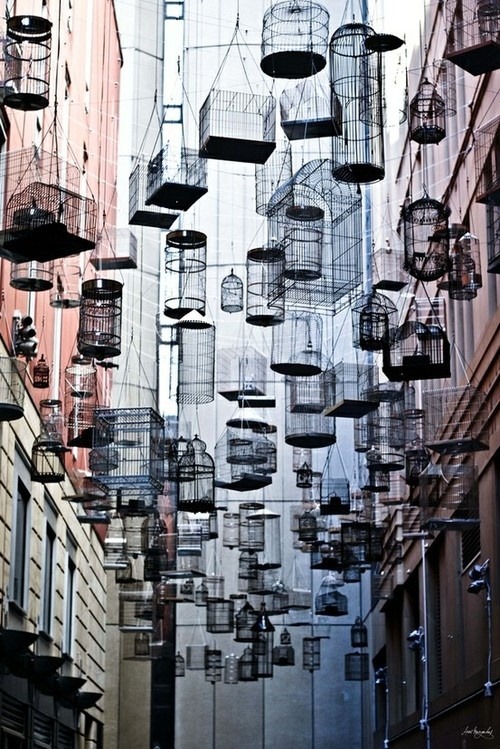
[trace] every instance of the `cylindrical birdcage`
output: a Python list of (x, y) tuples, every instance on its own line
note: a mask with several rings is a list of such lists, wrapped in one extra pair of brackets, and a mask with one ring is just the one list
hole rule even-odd
[(345, 654), (345, 680), (350, 681), (361, 681), (369, 679), (369, 654), (367, 653), (354, 652), (352, 653)]
[(339, 98), (343, 112), (341, 137), (332, 138), (333, 177), (341, 181), (352, 183), (370, 183), (383, 179), (385, 173), (383, 131), (383, 112), (381, 64), (381, 56), (370, 49), (367, 40), (376, 34), (373, 29), (361, 23), (351, 23), (339, 27), (334, 33), (330, 42), (330, 76), (333, 89)]
[(214, 398), (215, 366), (215, 326), (195, 312), (191, 312), (176, 324), (179, 351), (178, 368), (177, 402), (181, 404), (205, 404), (211, 402)]
[(446, 137), (445, 122), (445, 103), (442, 97), (438, 93), (436, 89), (436, 85), (425, 78), (420, 85), (417, 93), (410, 103), (410, 121), (409, 125), (410, 131), (410, 138), (414, 141), (422, 145), (433, 144), (437, 144)]
[[(313, 281), (319, 279), (322, 275), (323, 249), (323, 220), (302, 220), (296, 220), (278, 224), (280, 243), (285, 252), (285, 260), (284, 277), (296, 281)], [(301, 210), (295, 206), (295, 210)]]
[(122, 282), (101, 278), (99, 279), (91, 279), (83, 282), (77, 343), (78, 349), (83, 356), (100, 360), (105, 358), (118, 356), (121, 352)]
[(239, 657), (232, 653), (226, 656), (225, 655), (224, 666), (224, 684), (236, 684), (239, 680), (238, 673)]
[(272, 338), (271, 369), (281, 374), (296, 376), (310, 376), (319, 374), (322, 370), (321, 352), (322, 346), (322, 320), (320, 315), (309, 312), (292, 310), (285, 318), (283, 325), (272, 329)]
[(206, 451), (206, 443), (196, 436), (188, 442), (185, 451), (180, 458), (178, 464), (178, 471), (179, 491), (177, 503), (177, 510), (196, 512), (211, 512), (214, 508), (214, 482), (215, 468), (213, 459)]
[(47, 107), (49, 103), (51, 36), (52, 23), (45, 18), (29, 15), (16, 15), (7, 19), (7, 35), (4, 41), (4, 61), (5, 68), (3, 84), (3, 105), (22, 111), (35, 111)]
[(285, 251), (279, 246), (264, 246), (247, 251), (247, 273), (246, 322), (253, 325), (266, 327), (278, 325), (285, 320), (285, 298), (282, 278), (285, 264)]
[(179, 319), (192, 311), (205, 315), (206, 293), (206, 235), (200, 231), (188, 230), (177, 230), (168, 233), (166, 237), (165, 256), (165, 264), (167, 297), (164, 304), (164, 314), (169, 318)]
[(43, 263), (33, 260), (32, 261), (17, 263), (11, 263), (10, 272), (10, 285), (15, 288), (28, 292), (35, 292), (48, 290), (53, 287), (53, 278), (54, 274), (53, 267), (53, 262)]
[(450, 209), (438, 201), (425, 196), (403, 207), (402, 213), (404, 232), (404, 269), (413, 277), (423, 282), (435, 280), (443, 276), (449, 270), (449, 233), (448, 220), (450, 213)]
[[(322, 416), (322, 412), (326, 404), (324, 383), (322, 377), (299, 378), (287, 377), (285, 383), (285, 398), (286, 402), (285, 421), (285, 442), (295, 447), (310, 448), (324, 447), (335, 444), (336, 440), (335, 429), (335, 418)], [(307, 380), (311, 380), (313, 387), (309, 389)]]
[(27, 367), (26, 363), (14, 357), (0, 356), (0, 421), (8, 421), (15, 420), (22, 417), (24, 412), (25, 380)]
[(238, 547), (239, 541), (239, 513), (229, 512), (225, 512), (223, 516), (223, 529), (222, 542), (223, 546), (230, 548)]
[(142, 581), (140, 582), (132, 583), (122, 586), (119, 592), (119, 629), (123, 632), (137, 631), (152, 632), (153, 628), (153, 587), (152, 583)]
[(222, 651), (218, 649), (207, 648), (205, 655), (205, 681), (211, 682), (213, 684), (222, 681)]
[[(241, 551), (245, 551), (258, 552), (264, 550), (264, 540), (265, 536), (264, 525), (264, 516), (255, 514), (265, 506), (259, 502), (245, 502), (239, 504), (239, 515), (240, 519), (239, 536), (239, 547)], [(256, 567), (258, 563), (258, 559), (256, 557)]]
[(97, 403), (97, 370), (91, 358), (78, 356), (73, 356), (70, 364), (65, 370), (65, 422), (68, 428), (68, 446), (93, 447), (93, 433), (94, 413)]
[(234, 601), (230, 599), (226, 600), (208, 598), (206, 608), (207, 619), (206, 622), (206, 631), (212, 633), (229, 633), (234, 631)]
[(79, 307), (81, 302), (80, 284), (81, 276), (80, 265), (76, 262), (72, 262), (72, 258), (56, 259), (53, 264), (54, 270), (54, 274), (56, 282), (50, 295), (50, 306), (60, 309), (66, 309)]
[(249, 520), (262, 519), (264, 522), (264, 542), (263, 549), (258, 552), (258, 562), (257, 567), (261, 570), (268, 570), (281, 568), (281, 516), (277, 513), (265, 507), (262, 507), (250, 513), (247, 517)]
[(244, 306), (244, 295), (243, 282), (239, 277), (235, 275), (232, 268), (230, 274), (224, 277), (221, 283), (221, 310), (228, 313), (234, 313), (242, 311)]
[(31, 480), (44, 484), (51, 483), (58, 483), (63, 481), (65, 473), (63, 464), (61, 460), (61, 456), (64, 451), (64, 447), (61, 439), (54, 438), (54, 435), (43, 429), (41, 433), (34, 441), (31, 454)]
[(265, 13), (263, 19), (261, 47), (261, 68), (264, 73), (274, 78), (298, 79), (314, 75), (325, 67), (328, 42), (329, 22), (329, 12), (324, 6), (309, 0), (286, 0), (272, 4)]
[(269, 200), (278, 187), (288, 181), (292, 176), (292, 170), (291, 149), (289, 144), (284, 145), (279, 145), (263, 165), (256, 165), (255, 172), (256, 212), (260, 215), (266, 216), (267, 214)]

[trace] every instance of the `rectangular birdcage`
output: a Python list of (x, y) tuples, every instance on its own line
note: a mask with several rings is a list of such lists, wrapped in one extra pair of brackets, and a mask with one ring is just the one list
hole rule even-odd
[(123, 492), (159, 493), (163, 487), (164, 477), (164, 420), (151, 408), (124, 408), (122, 409), (99, 409), (95, 410), (94, 441), (89, 460), (96, 480), (111, 490)]
[(200, 158), (199, 152), (182, 146), (179, 158), (175, 158), (168, 143), (148, 164), (147, 173), (147, 189), (145, 202), (147, 206), (153, 205), (178, 211), (188, 210), (193, 204), (207, 192), (207, 176), (206, 161)]
[(461, 463), (460, 459), (447, 463), (433, 464), (421, 473), (419, 483), (418, 504), (421, 527), (429, 529), (463, 531), (475, 527), (479, 524), (479, 509), (478, 474), (477, 467), (472, 463)]
[(265, 396), (267, 387), (267, 358), (252, 346), (248, 346), (244, 348), (239, 347), (223, 349), (219, 349), (217, 357), (218, 369), (217, 377), (218, 393), (231, 402), (242, 398), (247, 398)]
[(245, 463), (229, 463), (227, 459), (228, 455), (228, 442), (226, 433), (224, 433), (216, 445), (214, 450), (215, 470), (215, 486), (219, 488), (225, 488), (237, 491), (249, 491), (267, 486), (272, 483), (272, 477), (268, 474), (264, 473), (259, 470), (259, 464)]
[(424, 437), (427, 447), (442, 454), (455, 454), (487, 450), (489, 446), (487, 424), (489, 409), (484, 392), (469, 384), (464, 387), (451, 387), (438, 390), (427, 390), (422, 393), (423, 406), (425, 414), (424, 425)]
[(148, 205), (146, 202), (148, 195), (148, 169), (149, 165), (145, 159), (138, 160), (129, 177), (129, 224), (164, 229), (169, 229), (179, 216), (179, 212), (175, 212), (153, 205)]
[(265, 96), (249, 93), (218, 90), (212, 90), (200, 110), (199, 152), (201, 157), (252, 163), (264, 163), (274, 150), (276, 146), (275, 138), (276, 102), (273, 96)]
[(341, 478), (324, 477), (321, 481), (320, 515), (340, 515), (349, 514), (351, 510), (350, 489), (350, 485), (347, 478)]
[(448, 33), (446, 57), (452, 62), (473, 75), (480, 75), (500, 68), (500, 8), (494, 0), (449, 0), (446, 4)]
[(341, 362), (334, 366), (332, 371), (333, 387), (333, 397), (332, 402), (326, 404), (324, 415), (348, 418), (358, 418), (378, 408), (380, 403), (373, 396), (373, 387), (378, 384), (378, 367), (373, 365)]
[(151, 583), (141, 581), (122, 586), (119, 595), (119, 628), (121, 632), (140, 631), (148, 632), (153, 630), (153, 587)]
[(474, 153), (477, 184), (476, 202), (499, 206), (500, 202), (500, 117), (496, 117), (480, 128), (475, 132)]
[[(90, 259), (91, 264), (98, 270), (106, 271), (111, 270), (130, 269), (137, 268), (137, 239), (134, 233), (128, 228), (118, 228), (111, 231), (111, 235), (108, 242), (98, 242), (96, 249)], [(106, 233), (110, 231), (108, 226)]]

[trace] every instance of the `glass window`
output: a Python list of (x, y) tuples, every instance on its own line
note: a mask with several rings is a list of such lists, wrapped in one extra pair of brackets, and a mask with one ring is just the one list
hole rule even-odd
[(66, 570), (65, 601), (64, 623), (63, 644), (63, 651), (65, 655), (73, 656), (74, 631), (74, 617), (75, 615), (74, 606), (76, 591), (76, 544), (72, 538), (67, 538)]
[(28, 468), (19, 454), (16, 454), (15, 465), (15, 485), (13, 503), (12, 550), (9, 589), (10, 599), (23, 609), (26, 609), (29, 586), (30, 506), (31, 501), (30, 490), (30, 480)]

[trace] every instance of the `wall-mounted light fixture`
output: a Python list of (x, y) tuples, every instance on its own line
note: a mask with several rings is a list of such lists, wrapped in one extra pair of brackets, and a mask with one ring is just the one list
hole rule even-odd
[(489, 558), (480, 565), (476, 564), (470, 569), (468, 574), (471, 581), (466, 591), (478, 595), (483, 589), (486, 593), (486, 605), (488, 625), (488, 644), (487, 667), (487, 679), (484, 686), (484, 697), (492, 697), (491, 667), (492, 657), (492, 602), (489, 572)]

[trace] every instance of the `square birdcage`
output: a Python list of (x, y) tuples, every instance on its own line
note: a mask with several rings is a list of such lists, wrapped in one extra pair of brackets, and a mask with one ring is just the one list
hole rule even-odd
[(323, 415), (348, 418), (358, 418), (378, 408), (379, 404), (378, 400), (372, 396), (374, 386), (378, 384), (378, 367), (373, 365), (339, 362), (331, 371), (333, 397), (331, 402), (327, 402)]
[(489, 446), (487, 425), (489, 413), (489, 407), (484, 392), (472, 385), (468, 385), (461, 387), (450, 387), (437, 390), (424, 390), (422, 394), (423, 407), (425, 412), (424, 429), (424, 437), (426, 446), (430, 449), (442, 454), (456, 454), (487, 450)]
[(177, 211), (186, 211), (208, 191), (206, 163), (194, 149), (182, 147), (178, 159), (169, 143), (148, 163), (147, 176), (147, 189), (145, 202), (147, 206), (153, 205)]
[(382, 370), (389, 380), (401, 382), (412, 380), (436, 379), (450, 377), (451, 372), (450, 363), (450, 344), (443, 329), (439, 325), (427, 324), (411, 320), (404, 323), (394, 331), (389, 345), (384, 346)]
[(216, 445), (214, 450), (215, 470), (215, 486), (219, 488), (225, 488), (243, 492), (252, 490), (262, 488), (271, 484), (273, 480), (271, 476), (258, 470), (258, 464), (252, 463), (243, 463), (241, 464), (228, 462), (228, 445), (226, 432), (224, 433)]
[(179, 212), (175, 212), (155, 205), (146, 203), (148, 195), (148, 176), (149, 164), (146, 159), (142, 158), (137, 161), (129, 177), (129, 224), (134, 225), (159, 228), (164, 230), (169, 229), (179, 216)]
[(95, 410), (94, 441), (90, 456), (95, 456), (93, 473), (97, 481), (113, 491), (137, 492), (158, 494), (163, 487), (164, 477), (164, 420), (151, 408), (135, 408), (107, 409), (99, 408)]
[(336, 136), (340, 135), (342, 127), (342, 108), (339, 100), (328, 81), (323, 87), (316, 77), (309, 79), (304, 79), (294, 86), (284, 89), (280, 97), (280, 112), (281, 126), (289, 140)]
[(419, 510), (421, 526), (431, 529), (464, 531), (477, 526), (479, 522), (479, 507), (478, 474), (477, 466), (473, 462), (463, 463), (460, 458), (452, 458), (447, 462), (436, 463), (432, 462), (420, 473), (417, 499), (415, 503)]
[(244, 348), (237, 347), (219, 349), (217, 357), (218, 373), (217, 381), (218, 385), (217, 389), (219, 394), (231, 402), (241, 399), (258, 398), (265, 395), (267, 390), (267, 358), (251, 345)]
[(448, 36), (446, 56), (450, 61), (473, 75), (478, 75), (496, 70), (500, 67), (500, 9), (496, 0), (449, 0), (446, 4)]
[(119, 628), (121, 632), (131, 632), (136, 631), (151, 632), (153, 629), (153, 620), (154, 592), (152, 583), (142, 581), (140, 582), (132, 583), (122, 586), (119, 595)]
[(332, 478), (327, 476), (322, 478), (321, 482), (320, 511), (320, 515), (342, 515), (349, 514), (351, 509), (350, 484), (348, 478)]
[(242, 92), (219, 90), (211, 90), (200, 110), (199, 151), (201, 157), (251, 163), (264, 163), (276, 147), (275, 136), (276, 104), (274, 97)]
[(500, 206), (500, 171), (499, 167), (500, 149), (500, 117), (497, 117), (475, 131), (474, 151), (477, 185), (476, 202)]

